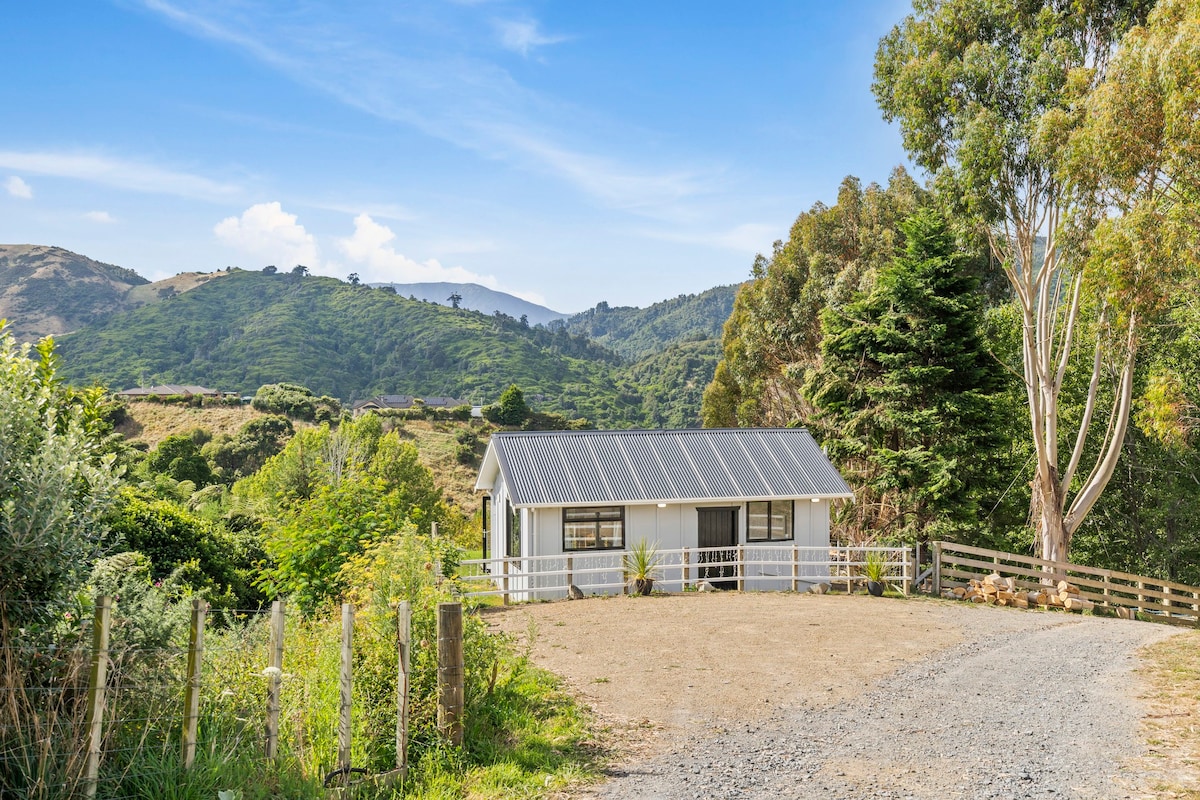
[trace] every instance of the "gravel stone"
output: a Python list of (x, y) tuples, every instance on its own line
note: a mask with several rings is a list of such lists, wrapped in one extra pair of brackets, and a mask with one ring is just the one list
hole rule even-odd
[[(1144, 750), (1136, 731), (1142, 712), (1134, 690), (1135, 650), (1175, 633), (1169, 626), (1062, 614), (1025, 613), (999, 610), (972, 616), (965, 640), (901, 667), (887, 678), (864, 685), (857, 697), (832, 705), (799, 704), (779, 709), (768, 721), (724, 727), (695, 726), (676, 733), (669, 748), (640, 763), (623, 765), (607, 782), (577, 795), (605, 800), (671, 800), (687, 798), (887, 798), (897, 800), (1042, 800), (1112, 800), (1144, 797), (1154, 778), (1127, 765)], [(818, 663), (805, 678), (822, 681)]]

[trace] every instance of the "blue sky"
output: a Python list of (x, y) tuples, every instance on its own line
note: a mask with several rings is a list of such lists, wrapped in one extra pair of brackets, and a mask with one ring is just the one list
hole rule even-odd
[(67, 0), (8, 4), (0, 36), (0, 242), (58, 245), (157, 279), (182, 271), (304, 263), (315, 273), (375, 281), (471, 280), (571, 312), (596, 304), (639, 305), (747, 278), (754, 255), (785, 236), (794, 217), (818, 201), (832, 203), (844, 175), (881, 182), (905, 159), (897, 131), (883, 122), (869, 90), (876, 41), (909, 9), (899, 0), (850, 2), (537, 2), (521, 0), (291, 0)]

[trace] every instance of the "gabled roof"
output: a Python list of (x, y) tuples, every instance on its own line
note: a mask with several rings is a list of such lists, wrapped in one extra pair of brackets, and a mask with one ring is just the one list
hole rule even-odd
[(352, 410), (373, 409), (406, 409), (412, 407), (413, 403), (413, 397), (408, 395), (382, 395), (359, 401), (352, 405)]
[(501, 475), (514, 507), (571, 505), (706, 501), (739, 501), (776, 498), (851, 498), (853, 493), (805, 429), (687, 429), (679, 430), (627, 431), (505, 432), (491, 437), (475, 490), (491, 490)]
[(130, 397), (147, 396), (200, 395), (215, 395), (221, 392), (198, 385), (157, 385), (148, 387), (140, 387), (124, 390), (115, 394)]

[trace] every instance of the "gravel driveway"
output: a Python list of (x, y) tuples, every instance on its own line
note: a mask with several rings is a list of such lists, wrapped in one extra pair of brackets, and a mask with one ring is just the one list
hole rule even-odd
[[(869, 598), (728, 595), (717, 598), (666, 598), (684, 603), (699, 600), (702, 614), (719, 618), (726, 605), (737, 620), (759, 602), (800, 615), (786, 620), (759, 619), (767, 629), (819, 628), (840, 648), (858, 653), (857, 659), (833, 661), (820, 652), (791, 651), (776, 640), (763, 646), (755, 635), (725, 637), (715, 666), (734, 678), (738, 695), (774, 694), (781, 702), (722, 705), (683, 694), (665, 698), (656, 686), (618, 669), (613, 678), (581, 678), (573, 664), (613, 664), (614, 655), (634, 649), (645, 627), (621, 618), (662, 611), (661, 623), (669, 629), (686, 607), (628, 599), (553, 604), (506, 614), (505, 624), (532, 618), (550, 638), (536, 645), (534, 659), (559, 672), (605, 719), (620, 719), (629, 707), (651, 710), (640, 726), (655, 746), (639, 751), (637, 746), (607, 782), (578, 796), (617, 800), (652, 798), (882, 798), (926, 800), (1025, 798), (1148, 798), (1155, 778), (1130, 766), (1144, 750), (1136, 731), (1142, 710), (1136, 699), (1134, 650), (1177, 632), (1168, 626), (1056, 613), (1035, 613), (931, 601), (873, 601)], [(900, 642), (924, 637), (935, 645), (886, 658)], [(594, 690), (623, 680), (611, 694), (625, 703), (608, 702)], [(763, 661), (787, 665), (783, 672), (755, 672)], [(626, 637), (613, 642), (603, 631), (625, 625)], [(883, 649), (861, 648), (863, 637), (884, 641)], [(573, 638), (579, 642), (578, 658), (570, 658)], [(915, 615), (928, 633), (911, 625)]]

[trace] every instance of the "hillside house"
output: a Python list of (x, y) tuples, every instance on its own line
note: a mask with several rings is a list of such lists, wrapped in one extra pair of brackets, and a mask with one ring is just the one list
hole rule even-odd
[(415, 397), (408, 395), (389, 394), (391, 395), (382, 395), (353, 403), (352, 410), (353, 414), (357, 415), (366, 411), (373, 411), (389, 409), (403, 410), (411, 408), (414, 404)]
[(188, 396), (220, 397), (225, 396), (223, 392), (197, 385), (156, 385), (148, 387), (138, 387), (124, 390), (116, 393), (116, 396), (128, 399), (145, 399), (149, 397)]
[[(692, 564), (723, 562), (724, 548), (789, 550), (804, 549), (828, 560), (830, 503), (853, 498), (852, 492), (806, 430), (800, 429), (677, 430), (514, 432), (495, 433), (486, 449), (475, 489), (484, 492), (485, 556), (511, 558), (502, 566), (509, 589), (558, 586), (552, 582), (539, 583), (537, 571), (567, 558), (598, 587), (620, 585), (621, 553), (644, 539), (664, 552), (700, 547)], [(756, 589), (786, 589), (828, 579), (828, 568), (814, 568), (799, 580), (792, 569), (751, 574)], [(688, 572), (717, 583), (731, 577), (725, 568), (699, 569)], [(663, 588), (675, 591), (683, 589), (683, 573), (676, 569), (674, 582), (668, 577)], [(607, 568), (613, 575), (590, 571)]]

